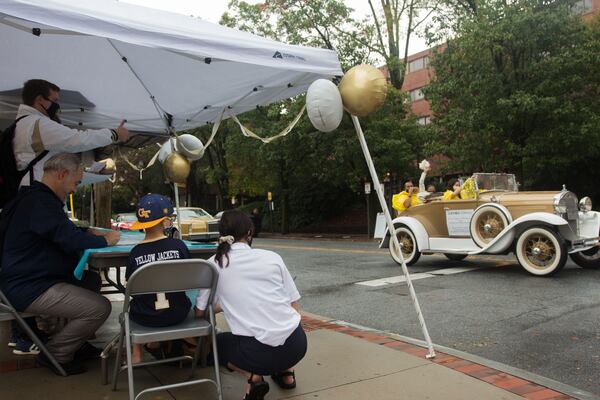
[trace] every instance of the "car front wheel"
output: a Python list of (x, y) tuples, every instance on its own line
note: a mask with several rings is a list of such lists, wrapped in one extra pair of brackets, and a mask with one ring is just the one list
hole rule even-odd
[(592, 248), (584, 251), (570, 254), (571, 259), (579, 266), (583, 268), (591, 269), (595, 269), (600, 268), (600, 246), (596, 246)]
[[(417, 262), (421, 254), (420, 254), (416, 240), (414, 235), (410, 229), (404, 226), (396, 227), (396, 235), (402, 251), (402, 255), (407, 266), (409, 266)], [(389, 250), (391, 255), (395, 262), (401, 265), (402, 264), (397, 247), (390, 236)]]
[(532, 227), (522, 232), (517, 241), (515, 251), (519, 263), (525, 270), (534, 275), (541, 276), (548, 276), (554, 274), (564, 267), (567, 257), (567, 252), (565, 242), (560, 236), (550, 229), (546, 227)]
[(509, 219), (502, 210), (492, 206), (484, 205), (475, 211), (470, 222), (470, 232), (473, 240), (479, 247), (484, 248), (502, 232), (510, 223)]

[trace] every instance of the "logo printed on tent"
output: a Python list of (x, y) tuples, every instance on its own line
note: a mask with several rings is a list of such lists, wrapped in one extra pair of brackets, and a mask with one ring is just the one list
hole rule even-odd
[(280, 51), (276, 51), (272, 58), (283, 59), (294, 59), (304, 61), (306, 61), (307, 60), (303, 57), (292, 54), (286, 53), (281, 53)]

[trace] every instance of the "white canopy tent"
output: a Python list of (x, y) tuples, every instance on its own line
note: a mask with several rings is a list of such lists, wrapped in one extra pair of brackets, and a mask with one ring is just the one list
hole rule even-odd
[(84, 101), (63, 103), (61, 118), (65, 124), (91, 128), (116, 127), (122, 119), (126, 119), (129, 130), (145, 132), (164, 132), (169, 124), (177, 130), (193, 128), (219, 119), (224, 108), (235, 114), (303, 93), (314, 80), (343, 75), (335, 51), (285, 44), (190, 17), (107, 0), (0, 0), (0, 119), (13, 119), (20, 100), (18, 90), (26, 80), (34, 78), (46, 79), (66, 90), (78, 92)]
[[(234, 115), (305, 92), (312, 82), (320, 78), (330, 79), (343, 74), (336, 53), (330, 50), (288, 45), (193, 18), (107, 0), (0, 0), (0, 119), (13, 119), (19, 102), (19, 89), (26, 80), (34, 78), (47, 79), (64, 89), (62, 121), (69, 125), (93, 128), (116, 127), (122, 119), (126, 119), (130, 130), (160, 134), (170, 129), (181, 130), (219, 121), (224, 110), (228, 111), (224, 116)], [(353, 116), (353, 120), (390, 233), (394, 228), (364, 136), (357, 117)], [(400, 252), (403, 270), (432, 358), (435, 354), (407, 269)], [(396, 235), (391, 235), (395, 246), (401, 248)], [(173, 185), (177, 202), (177, 185)]]

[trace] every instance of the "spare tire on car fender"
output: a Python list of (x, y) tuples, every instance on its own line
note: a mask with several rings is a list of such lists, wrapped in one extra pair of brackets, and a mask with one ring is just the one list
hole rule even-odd
[(520, 264), (525, 270), (534, 275), (539, 276), (549, 276), (555, 274), (563, 268), (567, 259), (567, 250), (565, 240), (548, 226), (534, 226), (523, 231), (518, 237), (515, 248), (515, 253)]
[(583, 268), (590, 269), (596, 269), (600, 268), (600, 246), (596, 246), (592, 248), (584, 251), (570, 254), (570, 258), (579, 266)]
[[(409, 266), (417, 262), (421, 254), (419, 251), (416, 239), (412, 231), (406, 225), (401, 225), (396, 227), (395, 233), (402, 248), (402, 254), (406, 265)], [(398, 249), (394, 244), (392, 237), (390, 235), (389, 248), (390, 254), (395, 262), (401, 265), (402, 263), (398, 253)]]
[(484, 205), (475, 210), (470, 221), (470, 233), (473, 240), (478, 246), (482, 248), (486, 246), (504, 230), (508, 226), (511, 221), (511, 217), (498, 207), (490, 205)]

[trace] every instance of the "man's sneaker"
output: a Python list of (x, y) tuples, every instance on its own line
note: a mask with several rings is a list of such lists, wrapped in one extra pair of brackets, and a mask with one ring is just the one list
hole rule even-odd
[(92, 345), (88, 342), (85, 342), (80, 349), (77, 350), (74, 355), (74, 359), (80, 361), (91, 359), (95, 359), (99, 358), (103, 350)]
[[(59, 363), (64, 370), (67, 375), (73, 375), (80, 374), (86, 372), (85, 366), (78, 361), (74, 360), (66, 363)], [(36, 358), (38, 363), (48, 368), (52, 371), (57, 375), (62, 375), (60, 372), (52, 363), (44, 353), (40, 353)]]
[(17, 338), (13, 351), (13, 354), (20, 355), (36, 355), (40, 353), (39, 347), (29, 339)]

